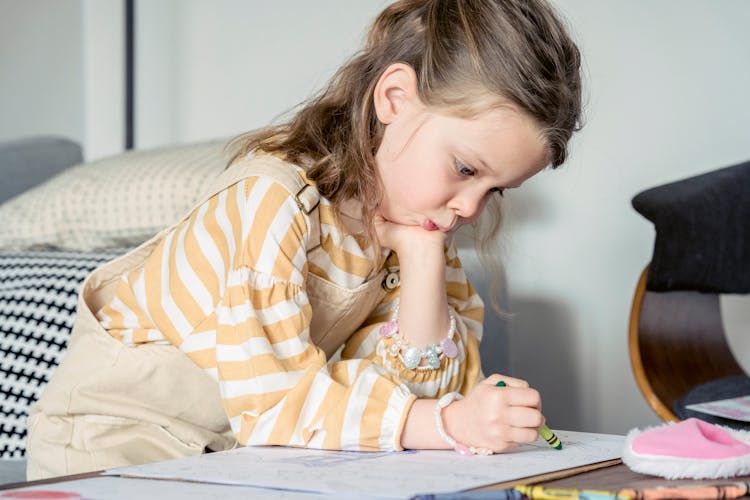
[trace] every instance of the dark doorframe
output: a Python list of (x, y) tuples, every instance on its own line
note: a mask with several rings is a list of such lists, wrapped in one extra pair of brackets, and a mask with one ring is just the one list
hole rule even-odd
[(134, 149), (134, 70), (134, 57), (135, 45), (134, 30), (135, 0), (125, 0), (125, 150)]

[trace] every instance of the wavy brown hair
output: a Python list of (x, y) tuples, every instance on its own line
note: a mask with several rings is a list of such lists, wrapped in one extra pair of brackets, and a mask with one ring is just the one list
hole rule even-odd
[[(378, 16), (370, 29), (364, 48), (343, 65), (319, 94), (304, 105), (288, 122), (240, 136), (231, 142), (232, 161), (256, 149), (279, 155), (288, 161), (303, 167), (320, 192), (337, 209), (343, 201), (354, 198), (362, 202), (364, 223), (369, 237), (377, 244), (372, 219), (381, 197), (381, 186), (375, 166), (375, 154), (382, 138), (383, 126), (376, 118), (373, 101), (374, 88), (388, 65), (398, 62), (409, 64), (416, 71), (419, 98), (428, 106), (453, 115), (468, 118), (498, 106), (512, 106), (533, 119), (541, 129), (553, 169), (566, 160), (569, 137), (580, 127), (581, 102), (580, 53), (557, 15), (545, 0), (401, 0), (390, 5)], [(498, 204), (490, 204), (487, 210), (490, 222), (486, 231), (487, 241), (498, 231), (502, 219)]]

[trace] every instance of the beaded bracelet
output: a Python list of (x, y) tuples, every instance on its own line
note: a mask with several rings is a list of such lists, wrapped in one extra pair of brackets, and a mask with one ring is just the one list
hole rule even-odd
[(440, 367), (440, 361), (439, 356), (444, 353), (448, 358), (453, 359), (458, 355), (458, 348), (453, 339), (456, 329), (456, 319), (453, 311), (449, 309), (450, 325), (446, 337), (441, 340), (440, 344), (433, 344), (425, 346), (424, 350), (409, 345), (408, 341), (399, 333), (398, 319), (399, 306), (396, 306), (390, 321), (380, 327), (379, 332), (380, 337), (385, 339), (392, 338), (394, 340), (389, 349), (390, 354), (395, 357), (399, 357), (407, 369), (413, 370), (418, 367), (423, 357), (427, 360), (427, 364), (429, 368), (435, 370)]
[(435, 419), (438, 432), (442, 439), (450, 445), (455, 451), (464, 456), (473, 455), (491, 455), (494, 453), (491, 449), (480, 447), (467, 446), (450, 437), (445, 430), (442, 419), (442, 410), (450, 404), (464, 397), (457, 392), (450, 392), (441, 397), (436, 404), (434, 411)]

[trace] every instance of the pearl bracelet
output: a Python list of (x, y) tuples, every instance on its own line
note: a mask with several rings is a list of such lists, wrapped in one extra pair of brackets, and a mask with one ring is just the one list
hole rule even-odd
[(412, 370), (418, 367), (423, 358), (426, 358), (428, 367), (433, 370), (440, 368), (440, 361), (439, 356), (444, 353), (448, 358), (453, 359), (458, 355), (458, 348), (453, 339), (456, 329), (456, 319), (453, 311), (449, 309), (450, 325), (446, 337), (441, 340), (440, 344), (433, 344), (425, 346), (424, 350), (409, 345), (408, 341), (399, 333), (398, 319), (399, 306), (396, 306), (390, 321), (380, 327), (379, 332), (380, 337), (385, 339), (393, 338), (394, 342), (390, 346), (389, 351), (392, 356), (400, 358), (406, 368)]
[(452, 447), (455, 451), (464, 456), (473, 455), (492, 455), (493, 451), (487, 448), (467, 446), (450, 437), (445, 430), (442, 419), (442, 410), (450, 404), (464, 397), (457, 392), (450, 392), (441, 397), (438, 401), (435, 407), (434, 412), (437, 430), (442, 439)]

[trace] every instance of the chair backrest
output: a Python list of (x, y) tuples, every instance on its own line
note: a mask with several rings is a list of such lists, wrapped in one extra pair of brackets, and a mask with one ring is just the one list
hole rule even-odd
[(707, 382), (728, 376), (745, 374), (728, 345), (720, 313), (719, 294), (686, 290), (658, 292), (647, 290), (648, 265), (642, 273), (637, 285), (631, 310), (629, 332), (629, 348), (632, 369), (637, 383), (647, 402), (660, 418), (669, 421), (679, 420), (672, 409), (675, 402), (692, 388)]

